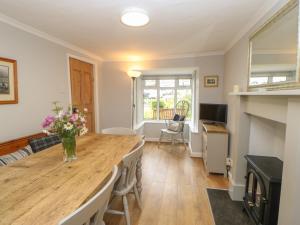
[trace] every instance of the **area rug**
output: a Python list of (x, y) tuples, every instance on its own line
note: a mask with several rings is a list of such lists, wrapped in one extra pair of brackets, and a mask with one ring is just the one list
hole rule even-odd
[(238, 201), (232, 201), (230, 198), (227, 190), (211, 189), (207, 189), (207, 191), (215, 222), (215, 225), (254, 225), (253, 223), (248, 216), (243, 210), (242, 202)]

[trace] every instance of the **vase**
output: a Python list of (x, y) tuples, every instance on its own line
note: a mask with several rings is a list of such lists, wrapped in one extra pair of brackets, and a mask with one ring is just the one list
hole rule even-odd
[(63, 137), (62, 139), (62, 143), (64, 151), (64, 160), (65, 162), (69, 162), (77, 159), (76, 154), (76, 141), (75, 136), (70, 136), (66, 137)]

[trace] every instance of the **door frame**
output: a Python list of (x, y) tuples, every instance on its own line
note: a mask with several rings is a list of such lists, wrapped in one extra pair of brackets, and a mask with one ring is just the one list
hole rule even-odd
[(71, 84), (71, 80), (70, 75), (71, 77), (70, 68), (70, 58), (73, 58), (84, 62), (89, 63), (93, 65), (94, 85), (94, 101), (95, 125), (95, 131), (96, 133), (100, 133), (100, 125), (99, 106), (99, 99), (98, 80), (98, 65), (97, 61), (87, 57), (84, 57), (76, 55), (69, 53), (68, 52), (66, 56), (67, 58), (67, 68), (68, 80), (69, 104), (72, 105), (72, 101)]

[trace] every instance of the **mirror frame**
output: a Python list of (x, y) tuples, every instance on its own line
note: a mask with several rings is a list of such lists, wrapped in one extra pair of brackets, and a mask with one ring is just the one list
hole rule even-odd
[(297, 6), (299, 8), (299, 0), (290, 0), (289, 2), (280, 9), (269, 19), (252, 34), (249, 39), (248, 54), (248, 73), (247, 86), (249, 91), (253, 91), (261, 89), (267, 90), (282, 89), (299, 89), (300, 87), (300, 80), (299, 76), (300, 66), (299, 62), (300, 60), (300, 39), (299, 34), (300, 36), (299, 28), (300, 30), (299, 21), (300, 23), (299, 17), (300, 11), (299, 9), (298, 15), (298, 34), (297, 41), (298, 39), (297, 48), (297, 53), (296, 74), (296, 80), (293, 82), (281, 82), (277, 84), (275, 83), (271, 84), (251, 85), (250, 86), (252, 55), (252, 43), (254, 38), (260, 33), (270, 26), (272, 26), (275, 22), (279, 20)]

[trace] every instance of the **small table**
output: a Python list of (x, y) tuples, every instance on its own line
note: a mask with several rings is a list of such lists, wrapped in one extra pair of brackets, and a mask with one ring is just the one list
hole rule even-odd
[[(122, 157), (131, 151), (142, 138), (139, 136), (125, 136), (89, 134), (77, 139), (77, 155), (78, 159), (69, 163), (63, 163), (63, 149), (61, 144), (52, 147), (46, 150), (39, 152), (5, 167), (0, 167), (0, 225), (56, 225), (63, 218), (78, 208), (85, 202), (98, 192), (110, 177), (113, 166), (122, 163)], [(140, 193), (142, 188), (141, 183), (141, 163), (139, 161), (137, 171), (138, 186)]]

